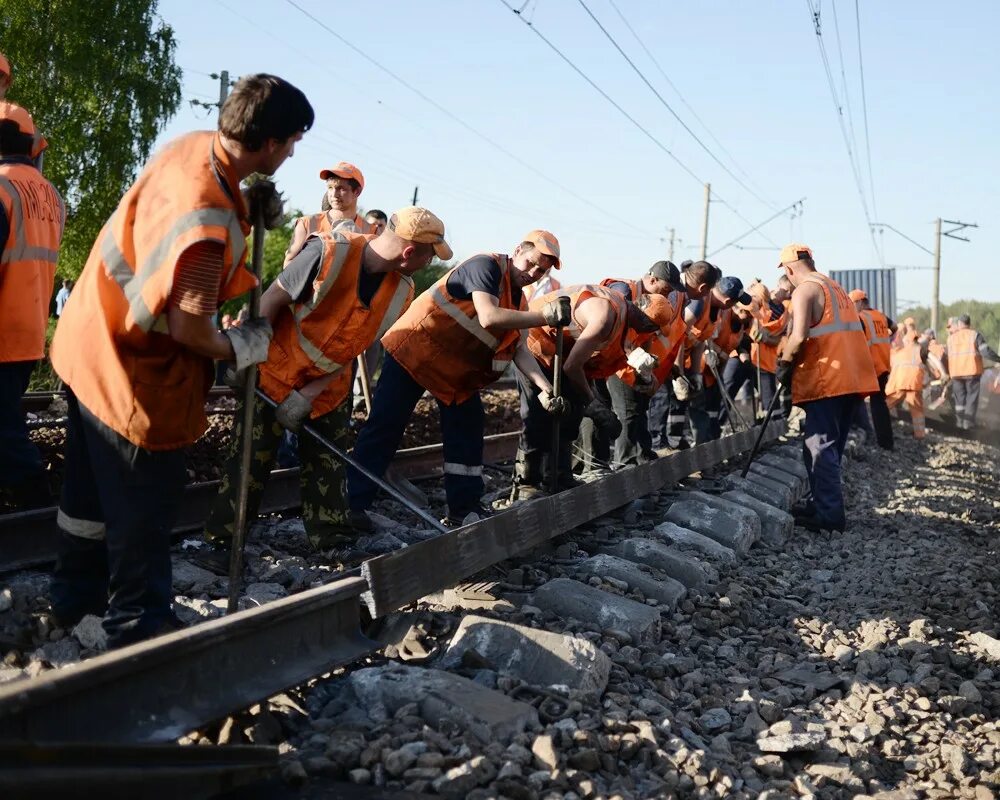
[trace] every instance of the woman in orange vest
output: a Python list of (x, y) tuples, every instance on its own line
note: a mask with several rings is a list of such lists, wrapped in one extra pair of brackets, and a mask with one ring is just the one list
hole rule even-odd
[(906, 401), (910, 411), (914, 439), (924, 439), (926, 434), (923, 397), (924, 379), (924, 368), (927, 357), (927, 350), (920, 344), (917, 330), (908, 330), (903, 334), (901, 347), (893, 351), (891, 357), (891, 370), (885, 390), (889, 410)]
[(971, 318), (967, 315), (962, 315), (955, 319), (947, 341), (948, 370), (951, 377), (954, 405), (958, 427), (965, 430), (975, 427), (979, 402), (981, 378), (984, 366), (984, 358), (996, 362), (1000, 362), (1000, 357), (987, 343), (982, 334), (971, 328)]
[[(551, 385), (523, 344), (522, 329), (568, 319), (568, 310), (559, 302), (543, 303), (528, 311), (522, 289), (539, 279), (547, 269), (559, 267), (559, 242), (549, 231), (535, 230), (528, 233), (511, 254), (479, 254), (465, 261), (420, 295), (382, 338), (386, 353), (371, 413), (355, 444), (354, 458), (376, 474), (382, 475), (392, 459), (418, 400), (427, 391), (436, 399), (440, 411), (444, 452), (444, 477), (448, 511), (444, 524), (460, 526), (469, 515), (486, 516), (489, 512), (480, 504), (484, 489), (482, 459), (485, 416), (479, 391), (501, 377), (513, 363), (523, 377), (537, 387), (547, 413), (559, 413), (564, 404), (551, 394)], [(348, 484), (352, 522), (358, 526), (377, 495), (377, 487), (353, 469), (348, 469)]]
[[(276, 409), (259, 399), (255, 402), (252, 472), (248, 503), (251, 514), (256, 509), (276, 456), (283, 430), (297, 432), (304, 420), (345, 451), (349, 446), (351, 372), (354, 359), (398, 320), (412, 301), (414, 290), (411, 276), (427, 265), (435, 254), (446, 260), (452, 252), (444, 240), (444, 224), (424, 208), (407, 207), (394, 214), (387, 229), (377, 238), (344, 231), (321, 233), (310, 238), (261, 298), (261, 314), (271, 322), (274, 331), (267, 360), (259, 365), (260, 389), (279, 405)], [(301, 508), (308, 538), (317, 550), (333, 548), (358, 531), (351, 525), (346, 497), (346, 474), (340, 461), (309, 435), (299, 438)], [(205, 536), (214, 549), (197, 560), (205, 566), (227, 571), (241, 464), (238, 429), (213, 511), (206, 525)], [(243, 419), (239, 407), (235, 419)]]
[(846, 523), (841, 476), (841, 459), (857, 404), (867, 395), (878, 390), (878, 382), (861, 321), (850, 298), (839, 284), (816, 270), (811, 249), (801, 244), (790, 244), (781, 250), (778, 267), (783, 269), (795, 288), (792, 297), (792, 327), (779, 359), (776, 375), (779, 384), (791, 390), (793, 403), (805, 409), (803, 454), (812, 492), (812, 501), (796, 513), (796, 522), (810, 530), (845, 530)]
[(51, 505), (51, 497), (39, 452), (29, 437), (21, 401), (36, 363), (45, 357), (45, 337), (65, 214), (63, 203), (57, 191), (41, 174), (32, 162), (31, 151), (36, 130), (31, 116), (22, 107), (0, 100), (0, 332), (0, 487), (10, 490), (20, 509)]
[[(59, 321), (52, 348), (53, 366), (68, 388), (69, 415), (63, 490), (57, 521), (62, 532), (51, 592), (53, 612), (65, 628), (86, 614), (103, 615), (110, 646), (125, 645), (173, 628), (170, 535), (182, 498), (186, 475), (183, 449), (200, 437), (207, 427), (204, 406), (214, 373), (213, 360), (234, 360), (238, 371), (267, 358), (271, 330), (266, 321), (252, 320), (220, 333), (213, 320), (220, 304), (253, 288), (256, 279), (245, 268), (249, 213), (239, 182), (253, 173), (272, 175), (293, 152), (295, 144), (312, 125), (314, 112), (302, 92), (276, 76), (261, 74), (241, 78), (220, 110), (218, 130), (186, 134), (168, 144), (143, 170), (101, 232)], [(252, 194), (275, 227), (282, 219), (280, 199), (272, 194)]]

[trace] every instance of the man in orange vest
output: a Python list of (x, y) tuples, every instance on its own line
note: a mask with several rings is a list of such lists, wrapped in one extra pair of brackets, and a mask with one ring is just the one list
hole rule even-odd
[[(443, 522), (454, 527), (473, 515), (480, 517), (490, 514), (480, 503), (484, 489), (482, 460), (485, 419), (480, 390), (500, 378), (512, 364), (539, 388), (547, 413), (560, 413), (565, 405), (551, 394), (551, 384), (524, 345), (521, 331), (542, 324), (568, 322), (569, 312), (560, 301), (547, 302), (530, 311), (523, 299), (523, 288), (538, 280), (549, 268), (558, 268), (561, 254), (557, 238), (546, 230), (532, 230), (510, 254), (479, 254), (465, 261), (416, 298), (407, 311), (381, 338), (386, 353), (370, 416), (361, 431), (354, 449), (354, 458), (377, 475), (383, 475), (395, 453), (417, 401), (428, 391), (436, 400), (440, 411), (444, 452), (444, 478), (448, 512)], [(375, 499), (378, 487), (349, 467), (348, 484), (352, 524), (360, 530), (371, 525), (365, 513)]]
[(0, 454), (0, 486), (11, 490), (20, 507), (49, 505), (51, 501), (39, 452), (29, 437), (21, 401), (36, 363), (44, 358), (49, 307), (65, 216), (63, 203), (57, 191), (35, 167), (30, 156), (36, 130), (31, 116), (22, 107), (0, 100), (0, 332)]
[(975, 425), (978, 411), (981, 378), (984, 367), (984, 359), (1000, 363), (1000, 357), (988, 344), (982, 334), (971, 328), (971, 318), (964, 314), (955, 319), (947, 341), (948, 371), (951, 376), (954, 405), (958, 427), (964, 430), (972, 429)]
[(730, 354), (736, 350), (748, 325), (747, 315), (743, 312), (735, 313), (735, 305), (750, 306), (752, 297), (743, 290), (742, 280), (732, 276), (724, 276), (709, 295), (711, 308), (709, 319), (712, 326), (710, 338), (705, 340), (702, 361), (702, 379), (703, 393), (698, 402), (692, 404), (689, 412), (696, 435), (696, 444), (721, 437), (721, 426), (724, 419), (722, 393), (724, 389), (715, 379), (712, 368), (719, 374)]
[[(254, 173), (272, 175), (293, 152), (295, 144), (313, 124), (314, 113), (303, 92), (276, 76), (261, 74), (241, 78), (220, 109), (218, 130), (189, 133), (170, 142), (148, 163), (101, 231), (57, 327), (52, 349), (53, 366), (66, 385), (69, 408), (63, 490), (57, 520), (62, 533), (51, 591), (53, 613), (64, 628), (86, 614), (103, 615), (110, 646), (126, 645), (177, 626), (172, 611), (170, 535), (182, 499), (186, 475), (183, 450), (201, 437), (207, 426), (204, 406), (214, 373), (213, 360), (234, 360), (237, 372), (267, 358), (272, 328), (265, 320), (249, 320), (220, 333), (213, 318), (223, 302), (249, 291), (257, 282), (245, 266), (250, 216), (239, 182)], [(271, 227), (281, 224), (281, 201), (266, 182), (249, 196), (265, 210)]]
[(926, 435), (923, 392), (925, 365), (937, 372), (941, 376), (947, 379), (947, 374), (942, 363), (937, 357), (930, 354), (925, 340), (921, 341), (918, 330), (908, 330), (903, 334), (901, 347), (891, 353), (891, 371), (885, 388), (888, 408), (894, 408), (902, 402), (906, 402), (910, 412), (914, 438), (923, 439)]
[[(424, 208), (407, 207), (395, 213), (386, 229), (378, 238), (339, 230), (314, 234), (261, 297), (261, 314), (271, 322), (274, 332), (267, 361), (260, 363), (260, 389), (279, 405), (276, 410), (258, 398), (254, 410), (254, 444), (249, 509), (257, 508), (284, 429), (295, 432), (306, 422), (345, 451), (349, 448), (351, 368), (355, 358), (397, 321), (411, 302), (415, 288), (410, 277), (428, 264), (434, 255), (448, 259), (452, 251), (444, 240), (444, 224)], [(350, 543), (357, 530), (350, 524), (346, 496), (346, 475), (342, 462), (306, 434), (299, 442), (302, 509), (307, 536), (317, 550)], [(238, 428), (215, 506), (206, 526), (206, 539), (214, 546), (211, 555), (198, 560), (205, 565), (227, 569), (241, 465)], [(235, 419), (243, 419), (239, 407)]]
[[(43, 154), (48, 145), (47, 141), (35, 127), (32, 121), (33, 133), (29, 156), (33, 164), (41, 171), (43, 166)], [(9, 61), (4, 54), (0, 53), (0, 102), (4, 102), (12, 82), (12, 69)], [(10, 104), (15, 107), (19, 107), (14, 104)]]
[(853, 303), (839, 284), (816, 270), (811, 249), (803, 244), (790, 244), (781, 250), (778, 267), (783, 269), (795, 288), (792, 295), (792, 326), (778, 363), (776, 375), (779, 384), (791, 389), (793, 403), (805, 410), (803, 453), (812, 492), (812, 502), (795, 515), (797, 523), (813, 531), (846, 529), (846, 520), (841, 479), (841, 459), (856, 407), (863, 397), (878, 391), (878, 382), (864, 330)]
[(330, 209), (311, 215), (298, 218), (294, 224), (292, 237), (285, 255), (284, 263), (286, 266), (302, 248), (308, 236), (317, 233), (335, 230), (345, 230), (366, 234), (374, 232), (373, 226), (358, 214), (357, 205), (365, 184), (364, 176), (359, 168), (349, 162), (340, 162), (333, 167), (323, 169), (319, 174), (320, 179), (325, 180), (327, 186), (325, 200)]
[(886, 385), (889, 379), (891, 365), (890, 360), (892, 339), (897, 329), (896, 323), (882, 312), (872, 307), (866, 293), (859, 288), (849, 292), (849, 297), (854, 303), (864, 329), (879, 382), (879, 391), (869, 396), (871, 419), (869, 423), (864, 405), (859, 404), (856, 420), (860, 426), (870, 433), (873, 428), (877, 444), (883, 449), (892, 450), (894, 445), (893, 439), (892, 424), (886, 400)]

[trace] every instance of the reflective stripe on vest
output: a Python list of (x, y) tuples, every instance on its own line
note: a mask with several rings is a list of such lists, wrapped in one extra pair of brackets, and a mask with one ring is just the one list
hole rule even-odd
[(459, 324), (462, 328), (475, 337), (493, 351), (497, 350), (500, 343), (498, 339), (491, 334), (479, 323), (478, 318), (469, 318), (456, 304), (446, 297), (439, 284), (432, 291), (432, 299), (437, 306)]
[(13, 239), (12, 246), (5, 248), (0, 256), (0, 264), (7, 264), (22, 261), (42, 261), (54, 264), (58, 261), (58, 250), (28, 245), (24, 222), (25, 218), (21, 194), (12, 182), (5, 177), (0, 176), (0, 185), (6, 192), (12, 203)]
[[(142, 264), (137, 264), (134, 273), (122, 253), (114, 236), (115, 220), (120, 212), (116, 211), (105, 227), (101, 240), (101, 257), (107, 268), (107, 274), (119, 285), (128, 301), (131, 315), (137, 326), (147, 334), (153, 329), (156, 320), (141, 294), (144, 285), (157, 271), (178, 237), (200, 226), (228, 227), (231, 242), (238, 242), (244, 239), (237, 214), (231, 209), (218, 208), (195, 209), (178, 218), (172, 227), (159, 241)], [(242, 252), (238, 247), (232, 247), (232, 259), (225, 282), (229, 280), (239, 265)], [(221, 244), (226, 245), (224, 240), (210, 239)]]
[(837, 294), (831, 285), (832, 280), (828, 283), (826, 279), (814, 273), (806, 278), (807, 281), (824, 285), (829, 293), (831, 312), (833, 318), (830, 323), (810, 328), (809, 337), (814, 338), (839, 332), (852, 331), (865, 332), (861, 320), (844, 322), (841, 318)]
[(868, 322), (868, 331), (870, 331), (869, 339), (869, 343), (873, 345), (877, 345), (881, 344), (890, 345), (892, 340), (891, 334), (881, 337), (877, 335), (877, 326), (871, 311), (865, 310), (858, 313), (862, 317)]

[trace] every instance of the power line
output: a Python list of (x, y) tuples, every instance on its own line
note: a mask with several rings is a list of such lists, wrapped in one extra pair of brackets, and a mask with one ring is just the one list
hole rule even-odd
[(727, 174), (756, 199), (764, 205), (771, 205), (740, 178), (725, 164), (716, 155), (686, 123), (653, 85), (594, 14), (584, 0), (577, 0), (580, 5), (614, 47), (659, 101), (684, 129), (697, 143)]
[(864, 70), (862, 52), (859, 1), (855, 0), (855, 10), (858, 46), (858, 56), (863, 114), (865, 141), (870, 190), (872, 195), (872, 209), (874, 216), (878, 216), (873, 175), (870, 142)]
[(760, 228), (790, 210), (800, 212), (803, 204), (806, 198), (804, 197), (780, 210), (765, 220), (721, 247), (708, 254), (708, 257), (713, 256), (731, 246), (737, 245), (738, 242), (755, 232)]
[(854, 126), (852, 105), (850, 99), (843, 52), (839, 23), (839, 17), (837, 13), (836, 0), (831, 0), (830, 5), (833, 15), (836, 38), (836, 42), (840, 67), (841, 81), (843, 92), (844, 103), (847, 113), (847, 121), (853, 152), (857, 153), (857, 139)]

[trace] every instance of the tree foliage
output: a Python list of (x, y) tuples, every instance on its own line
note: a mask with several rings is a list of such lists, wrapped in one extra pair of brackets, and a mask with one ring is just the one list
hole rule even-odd
[[(943, 342), (946, 338), (945, 323), (949, 317), (956, 317), (963, 314), (968, 314), (973, 328), (980, 332), (993, 347), (997, 348), (1000, 341), (1000, 303), (974, 300), (961, 300), (940, 307), (938, 338)], [(920, 306), (907, 310), (903, 316), (912, 316), (920, 330), (930, 327), (930, 308)]]
[(13, 83), (7, 98), (26, 107), (49, 142), (43, 170), (65, 199), (68, 217), (59, 264), (59, 273), (74, 278), (78, 275), (101, 228), (148, 157), (156, 137), (181, 102), (181, 71), (174, 63), (176, 44), (173, 29), (158, 17), (156, 0), (0, 0), (0, 46), (12, 65)]

